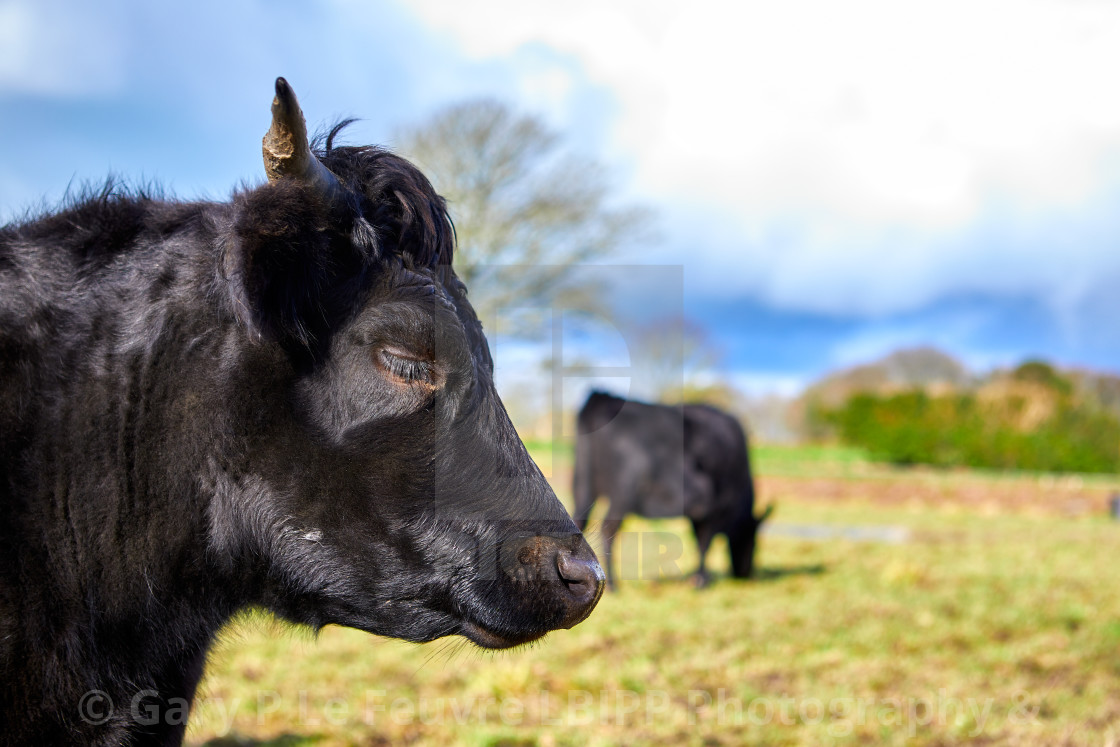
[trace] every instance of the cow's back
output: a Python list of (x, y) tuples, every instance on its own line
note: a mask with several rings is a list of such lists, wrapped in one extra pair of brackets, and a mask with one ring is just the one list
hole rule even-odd
[(608, 496), (617, 512), (635, 513), (652, 518), (680, 516), (686, 513), (689, 490), (686, 484), (691, 476), (685, 470), (683, 418), (679, 407), (649, 404), (593, 393), (581, 411), (578, 421), (577, 461), (589, 463), (588, 471), (593, 495)]

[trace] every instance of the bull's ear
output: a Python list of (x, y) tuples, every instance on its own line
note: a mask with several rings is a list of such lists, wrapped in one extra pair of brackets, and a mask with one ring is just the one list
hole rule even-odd
[(297, 180), (281, 179), (241, 195), (237, 200), (233, 246), (226, 258), (226, 272), (235, 285), (236, 305), (245, 320), (259, 335), (277, 340), (291, 350), (311, 350), (325, 342), (334, 321), (332, 311), (343, 299), (336, 298), (338, 278), (349, 269), (353, 252), (348, 238), (338, 232), (330, 203), (316, 187)]

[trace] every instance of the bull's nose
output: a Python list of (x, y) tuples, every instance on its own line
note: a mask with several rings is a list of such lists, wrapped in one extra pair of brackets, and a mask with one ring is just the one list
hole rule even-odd
[(502, 566), (507, 576), (521, 591), (524, 601), (533, 600), (541, 619), (551, 629), (573, 627), (588, 617), (601, 597), (605, 586), (605, 575), (592, 550), (582, 535), (577, 533), (566, 536), (537, 535), (507, 545), (510, 552), (502, 554)]
[(603, 593), (605, 582), (605, 574), (590, 549), (585, 545), (574, 552), (564, 548), (558, 551), (555, 558), (555, 567), (562, 585), (565, 589), (567, 612), (562, 623), (563, 627), (570, 628), (587, 618)]

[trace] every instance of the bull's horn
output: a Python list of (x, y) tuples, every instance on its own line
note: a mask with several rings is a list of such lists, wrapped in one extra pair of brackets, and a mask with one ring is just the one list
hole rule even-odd
[(316, 157), (311, 151), (308, 138), (305, 119), (293, 90), (283, 77), (278, 77), (275, 84), (276, 94), (272, 103), (272, 124), (263, 139), (263, 153), (265, 170), (270, 183), (285, 178), (298, 179), (317, 186), (326, 193), (334, 192), (338, 185), (336, 178)]

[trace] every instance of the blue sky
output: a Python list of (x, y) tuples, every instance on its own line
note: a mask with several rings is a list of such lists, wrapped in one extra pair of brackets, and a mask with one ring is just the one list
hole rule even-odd
[(936, 344), (980, 368), (1043, 355), (1064, 364), (1120, 371), (1120, 99), (1113, 78), (1120, 65), (1120, 11), (1113, 3), (976, 0), (902, 3), (875, 0), (760, 2), (571, 2), (561, 5), (507, 0), (383, 2), (197, 2), (175, 6), (135, 1), (0, 0), (0, 218), (58, 199), (67, 185), (118, 173), (134, 181), (155, 180), (180, 196), (224, 198), (240, 182), (261, 180), (260, 149), (274, 78), (282, 74), (294, 84), (313, 127), (343, 116), (361, 116), (350, 141), (389, 143), (395, 128), (460, 99), (489, 94), (545, 118), (578, 148), (610, 166), (624, 198), (650, 204), (658, 213), (658, 240), (629, 248), (617, 261), (683, 266), (685, 313), (710, 328), (736, 380), (755, 391), (790, 390), (833, 367), (868, 360), (903, 345)]

